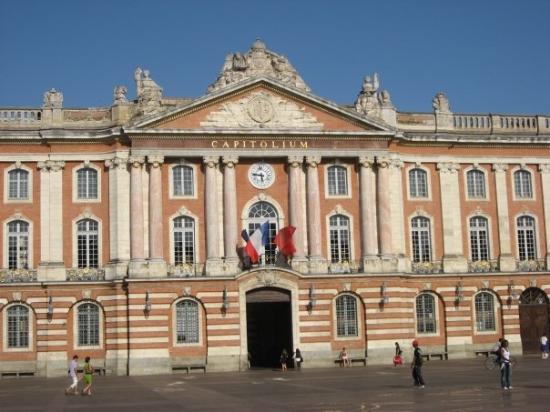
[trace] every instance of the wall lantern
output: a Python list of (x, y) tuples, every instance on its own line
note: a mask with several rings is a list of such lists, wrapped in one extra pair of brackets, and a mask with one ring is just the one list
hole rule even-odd
[(51, 295), (49, 295), (48, 301), (47, 312), (47, 316), (51, 318), (52, 317), (54, 312), (53, 299)]
[(225, 312), (227, 311), (230, 305), (228, 297), (227, 289), (224, 285), (224, 289), (222, 293), (222, 311)]
[(455, 289), (455, 299), (456, 303), (459, 303), (463, 301), (464, 300), (463, 287), (462, 283), (460, 282), (458, 282)]
[(385, 282), (383, 282), (380, 287), (380, 291), (381, 299), (380, 303), (383, 305), (389, 303), (389, 297), (387, 294), (387, 286)]
[(152, 309), (152, 305), (148, 291), (146, 291), (145, 298), (144, 311), (147, 315)]
[(309, 289), (308, 295), (309, 301), (307, 305), (307, 310), (311, 312), (314, 308), (316, 305), (316, 293), (313, 284), (312, 284)]

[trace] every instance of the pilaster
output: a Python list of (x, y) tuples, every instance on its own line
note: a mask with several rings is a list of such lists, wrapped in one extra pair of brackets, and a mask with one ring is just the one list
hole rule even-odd
[(142, 170), (145, 160), (143, 156), (131, 156), (128, 160), (131, 166), (130, 179), (130, 193), (131, 197), (130, 214), (130, 243), (131, 259), (129, 267), (129, 276), (136, 278), (148, 278), (148, 270), (147, 263), (145, 259), (144, 242), (144, 222), (143, 199), (143, 191)]
[(64, 161), (56, 161), (48, 160), (43, 162), (38, 162), (38, 168), (40, 171), (40, 181), (41, 187), (40, 191), (41, 231), (41, 259), (38, 269), (38, 280), (43, 281), (66, 281), (65, 266), (63, 259), (63, 190), (62, 172), (65, 165)]
[(383, 157), (377, 159), (377, 196), (378, 202), (377, 206), (378, 218), (378, 228), (380, 260), (381, 268), (383, 272), (389, 272), (397, 270), (397, 259), (393, 252), (393, 248), (392, 239), (393, 235), (392, 230), (392, 208), (391, 204), (390, 175), (390, 171), (391, 159)]
[(498, 222), (499, 244), (500, 253), (499, 260), (499, 267), (501, 272), (505, 272), (516, 271), (516, 263), (511, 251), (511, 239), (509, 225), (508, 194), (507, 191), (507, 181), (506, 172), (508, 168), (507, 164), (498, 163), (493, 165), (493, 169), (495, 178), (496, 198)]
[(402, 173), (403, 163), (401, 159), (396, 158), (392, 158), (389, 165), (390, 177), (390, 196), (392, 243), (392, 254), (395, 256), (397, 264), (397, 271), (404, 272), (410, 271), (410, 262), (405, 253), (405, 238), (404, 227), (405, 229), (404, 214), (403, 189), (402, 184), (403, 180)]
[(309, 256), (309, 271), (312, 273), (326, 273), (328, 268), (326, 259), (322, 256), (321, 247), (321, 224), (320, 201), (320, 195), (318, 175), (318, 166), (321, 161), (321, 156), (306, 156), (307, 172), (307, 200), (308, 212), (307, 216), (308, 232)]
[(380, 272), (381, 268), (378, 245), (378, 231), (376, 193), (376, 176), (374, 171), (375, 163), (374, 157), (364, 156), (358, 158), (359, 167), (360, 183), (361, 242), (362, 248), (362, 263), (363, 271), (367, 273), (373, 273)]
[(225, 263), (227, 272), (234, 274), (237, 273), (239, 261), (237, 253), (238, 241), (237, 201), (237, 195), (235, 167), (238, 162), (238, 156), (225, 156), (221, 159), (224, 166), (223, 182), (224, 238)]
[(206, 247), (206, 275), (213, 275), (224, 274), (223, 266), (220, 254), (219, 236), (218, 213), (217, 203), (218, 205), (217, 182), (216, 176), (219, 160), (219, 156), (205, 156), (203, 159), (205, 170), (205, 201)]
[(150, 276), (155, 278), (160, 277), (166, 277), (167, 273), (166, 263), (164, 259), (164, 250), (163, 245), (164, 241), (163, 220), (163, 199), (161, 166), (164, 161), (164, 156), (160, 155), (151, 155), (146, 158), (149, 165), (149, 259), (148, 263)]
[(293, 269), (301, 273), (307, 273), (309, 269), (305, 255), (305, 250), (304, 233), (308, 233), (304, 229), (305, 218), (302, 211), (302, 206), (305, 202), (302, 182), (304, 156), (289, 156), (287, 159), (288, 164), (289, 182), (289, 203), (290, 225), (296, 228), (294, 235), (294, 242), (296, 250), (291, 263)]
[(440, 175), (441, 205), (443, 229), (443, 269), (445, 273), (457, 273), (467, 272), (468, 268), (467, 260), (464, 256), (462, 242), (463, 241), (461, 209), (458, 172), (460, 169), (460, 164), (452, 162), (444, 162), (436, 164)]
[[(550, 240), (550, 164), (539, 164), (539, 170), (541, 174), (543, 203), (545, 224), (546, 245)], [(546, 268), (550, 267), (550, 252), (547, 247), (546, 262)]]

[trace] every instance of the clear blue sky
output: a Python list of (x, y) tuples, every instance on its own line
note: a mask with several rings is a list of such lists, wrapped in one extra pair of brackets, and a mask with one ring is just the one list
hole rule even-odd
[(266, 1), (168, 1), (119, 0), (69, 1), (23, 1), (5, 0), (0, 3), (0, 106), (40, 106), (44, 90), (54, 87), (64, 93), (65, 107), (107, 106), (111, 104), (113, 87), (118, 84), (129, 85), (129, 96), (134, 96), (133, 71), (138, 65), (151, 71), (152, 78), (164, 88), (165, 95), (199, 97), (216, 77), (228, 52), (246, 51), (257, 36), (262, 38), (270, 50), (286, 55), (315, 94), (340, 103), (353, 103), (365, 74), (377, 71), (381, 77), (382, 88), (389, 90), (399, 111), (431, 111), (431, 100), (436, 91), (444, 91), (449, 97), (454, 112), (550, 113), (550, 0), (366, 1), (308, 1), (288, 0)]

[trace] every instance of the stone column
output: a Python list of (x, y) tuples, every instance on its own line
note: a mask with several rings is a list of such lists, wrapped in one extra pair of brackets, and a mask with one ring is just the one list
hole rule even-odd
[(310, 269), (310, 273), (323, 273), (328, 271), (326, 259), (322, 257), (321, 228), (320, 193), (318, 175), (318, 166), (321, 160), (321, 156), (306, 156), (307, 172), (307, 215), (308, 237)]
[[(541, 172), (542, 184), (542, 188), (543, 204), (544, 212), (545, 226), (546, 244), (549, 245), (550, 239), (550, 164), (539, 164), (539, 171)], [(547, 268), (550, 267), (550, 247), (547, 246), (546, 261)]]
[(441, 203), (443, 234), (443, 271), (446, 273), (460, 273), (468, 271), (468, 264), (463, 252), (463, 243), (462, 220), (458, 172), (461, 166), (457, 163), (451, 162), (443, 162), (437, 164), (440, 180)]
[(222, 160), (224, 167), (223, 191), (224, 203), (224, 237), (225, 259), (227, 270), (231, 273), (236, 273), (238, 270), (238, 265), (239, 261), (237, 253), (238, 241), (239, 235), (238, 231), (237, 208), (237, 194), (236, 181), (235, 166), (238, 162), (238, 156), (224, 156)]
[(149, 171), (149, 267), (150, 275), (154, 277), (166, 277), (166, 263), (164, 259), (164, 251), (163, 244), (164, 240), (163, 221), (163, 204), (162, 175), (161, 166), (164, 161), (164, 156), (160, 155), (151, 155), (146, 158), (150, 166)]
[(305, 229), (304, 216), (302, 211), (303, 199), (302, 177), (304, 156), (289, 156), (287, 160), (288, 164), (289, 182), (289, 205), (290, 225), (296, 228), (293, 238), (296, 251), (292, 259), (292, 268), (297, 271), (303, 273), (307, 273), (308, 269), (306, 262), (305, 254), (304, 229)]
[(65, 266), (63, 258), (63, 187), (62, 173), (66, 162), (60, 161), (56, 161), (48, 160), (44, 162), (38, 162), (38, 168), (40, 171), (40, 192), (41, 232), (41, 257), (38, 269), (38, 280), (43, 281), (62, 281), (66, 280)]
[(113, 158), (105, 161), (105, 166), (109, 168), (109, 263), (106, 269), (106, 280), (122, 279), (126, 276), (127, 268), (130, 258), (130, 179), (127, 163), (127, 158), (120, 157), (117, 153)]
[(402, 175), (403, 161), (397, 158), (392, 158), (389, 165), (390, 177), (390, 183), (389, 187), (390, 195), (391, 225), (392, 235), (391, 234), (392, 252), (396, 259), (397, 270), (401, 272), (406, 272), (410, 271), (410, 259), (406, 256), (405, 243), (405, 224), (404, 211), (403, 188), (403, 177)]
[(206, 156), (202, 159), (205, 166), (205, 201), (206, 247), (206, 275), (215, 275), (223, 273), (220, 255), (218, 208), (217, 183), (216, 174), (219, 160), (219, 156)]
[(144, 249), (144, 221), (143, 198), (143, 188), (142, 177), (144, 160), (144, 156), (130, 156), (129, 161), (131, 166), (130, 179), (130, 193), (131, 197), (130, 212), (130, 234), (131, 258), (129, 270), (130, 277), (147, 277), (148, 273)]
[(516, 271), (516, 263), (511, 251), (511, 241), (509, 225), (508, 195), (507, 190), (507, 174), (508, 164), (493, 164), (493, 168), (495, 179), (496, 196), (498, 223), (499, 241), (500, 256), (499, 257), (499, 267), (501, 272)]
[(375, 161), (374, 157), (364, 156), (359, 158), (360, 196), (361, 239), (362, 249), (362, 264), (364, 272), (372, 273), (381, 271), (380, 258), (379, 260), (377, 217), (376, 192), (376, 176), (374, 170)]
[(392, 252), (392, 230), (391, 213), (390, 180), (390, 159), (386, 158), (377, 158), (377, 194), (378, 202), (377, 206), (378, 218), (378, 226), (379, 248), (381, 263), (383, 271), (392, 271), (396, 270), (396, 259)]

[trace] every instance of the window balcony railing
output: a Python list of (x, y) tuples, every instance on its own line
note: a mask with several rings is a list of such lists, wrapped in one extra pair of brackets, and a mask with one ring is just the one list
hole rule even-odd
[(522, 260), (524, 261), (519, 260), (516, 262), (516, 266), (518, 271), (527, 272), (534, 272), (545, 271), (546, 269), (546, 264), (545, 260), (541, 259), (536, 259), (538, 260)]
[(412, 272), (418, 274), (433, 274), (442, 273), (442, 261), (430, 261), (428, 262), (411, 262), (411, 268)]
[(499, 271), (499, 266), (497, 260), (480, 260), (476, 261), (468, 261), (468, 271), (475, 273), (481, 273), (494, 272)]
[(0, 283), (14, 283), (33, 282), (37, 282), (37, 271), (34, 269), (0, 269)]
[(105, 279), (105, 273), (104, 269), (100, 268), (68, 268), (66, 274), (67, 272), (67, 281), (100, 281)]
[(360, 265), (358, 261), (351, 261), (333, 262), (329, 263), (328, 270), (329, 273), (337, 274), (344, 273), (358, 273), (360, 270)]
[(189, 264), (168, 265), (167, 272), (169, 277), (179, 278), (194, 277), (202, 276), (204, 271), (204, 264), (200, 263), (187, 263)]

